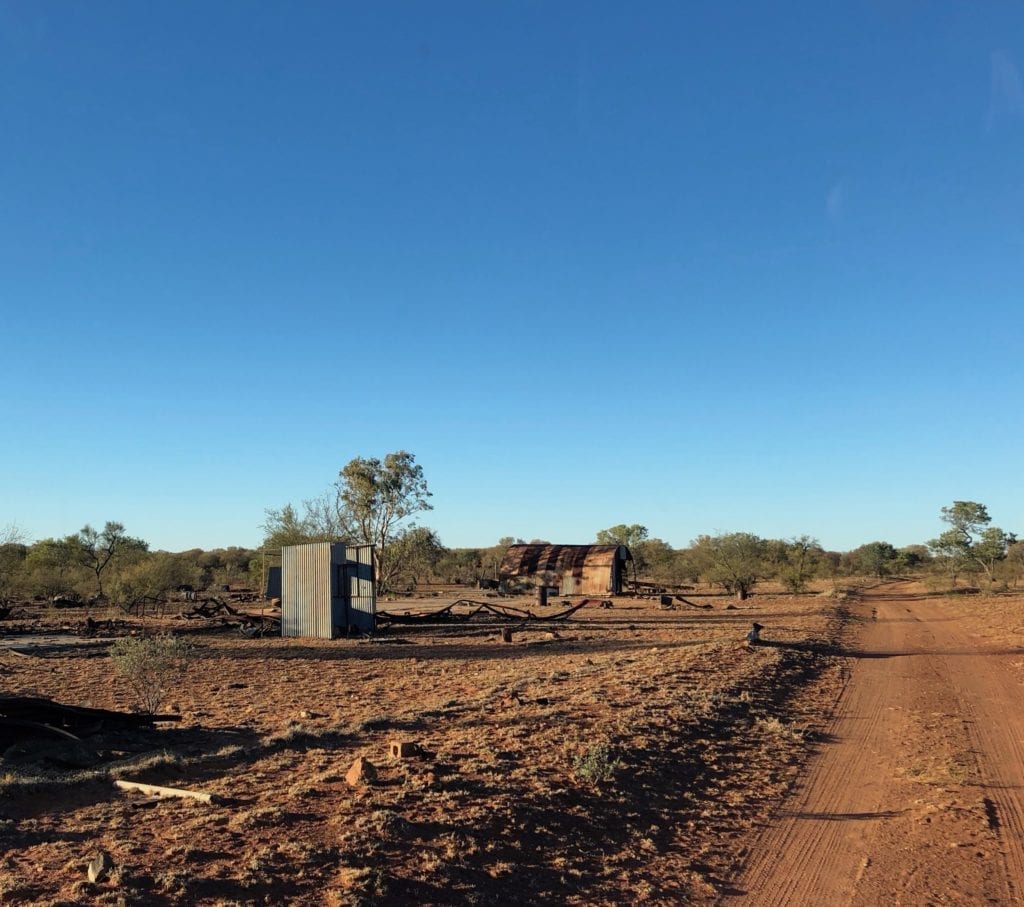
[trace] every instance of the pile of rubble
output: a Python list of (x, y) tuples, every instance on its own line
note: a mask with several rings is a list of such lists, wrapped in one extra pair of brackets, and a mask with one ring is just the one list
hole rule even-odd
[(61, 739), (79, 741), (84, 737), (103, 732), (152, 728), (156, 722), (180, 722), (180, 715), (141, 714), (66, 705), (44, 698), (12, 696), (2, 696), (0, 700), (0, 752), (16, 742), (37, 739)]
[(194, 604), (192, 608), (179, 614), (180, 618), (187, 620), (206, 620), (213, 626), (234, 629), (243, 635), (249, 637), (259, 637), (267, 635), (280, 635), (281, 625), (280, 610), (275, 610), (268, 614), (247, 612), (236, 608), (217, 597), (208, 597)]

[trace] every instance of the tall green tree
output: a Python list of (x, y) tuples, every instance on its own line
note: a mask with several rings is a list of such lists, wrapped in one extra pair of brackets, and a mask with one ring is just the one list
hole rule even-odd
[(356, 541), (375, 544), (375, 566), (381, 583), (385, 578), (381, 567), (394, 564), (395, 558), (389, 558), (388, 548), (396, 539), (400, 525), (419, 512), (432, 509), (429, 499), (431, 495), (421, 466), (415, 463), (414, 455), (404, 450), (386, 454), (383, 460), (376, 458), (353, 458), (340, 472), (336, 486), (339, 499), (348, 518)]
[(990, 526), (991, 518), (985, 504), (969, 501), (955, 501), (952, 507), (942, 507), (940, 519), (950, 527), (936, 538), (928, 542), (928, 546), (945, 565), (955, 585), (959, 572), (973, 573), (983, 571), (991, 581), (997, 563), (1005, 558), (1009, 545), (1015, 541), (1015, 536), (1007, 533), (998, 527)]
[(818, 572), (824, 557), (824, 552), (819, 542), (810, 536), (804, 535), (784, 541), (781, 561), (776, 568), (779, 579), (788, 590), (794, 593), (804, 592), (808, 583)]
[(339, 533), (332, 535), (326, 532), (309, 513), (308, 507), (306, 513), (300, 515), (294, 506), (289, 503), (278, 509), (266, 509), (264, 522), (261, 527), (264, 531), (263, 549), (276, 550), (282, 547), (304, 544), (317, 541), (325, 541), (338, 537)]
[(695, 566), (690, 552), (677, 550), (662, 539), (655, 538), (643, 540), (630, 548), (637, 576), (665, 586), (681, 585), (693, 582), (699, 578), (700, 570)]
[(279, 510), (267, 510), (263, 527), (266, 533), (264, 546), (270, 548), (313, 541), (333, 540), (374, 545), (374, 566), (379, 591), (385, 590), (388, 577), (394, 577), (401, 569), (402, 551), (389, 552), (389, 548), (414, 526), (410, 521), (416, 514), (433, 508), (429, 501), (431, 496), (422, 467), (416, 463), (414, 455), (405, 450), (386, 454), (383, 459), (356, 457), (343, 467), (331, 489), (319, 498), (304, 502), (301, 515), (290, 503)]
[(631, 549), (638, 545), (648, 538), (648, 528), (639, 524), (619, 524), (596, 532), (596, 543), (604, 545), (623, 545)]
[(896, 549), (891, 543), (884, 541), (876, 541), (860, 546), (849, 553), (848, 562), (852, 571), (857, 574), (882, 578), (892, 573), (898, 561), (898, 553)]
[(739, 600), (745, 600), (756, 584), (766, 573), (765, 553), (766, 547), (764, 540), (751, 533), (736, 532), (714, 536), (702, 535), (695, 540), (691, 547), (696, 563), (700, 565), (702, 573), (708, 581), (722, 585), (727, 591), (736, 595)]
[(134, 553), (140, 553), (149, 550), (146, 541), (128, 536), (122, 523), (107, 520), (102, 531), (97, 530), (87, 523), (76, 536), (69, 537), (68, 542), (76, 551), (82, 563), (94, 574), (99, 598), (104, 596), (102, 581), (103, 574), (112, 563)]
[(82, 591), (89, 579), (80, 558), (77, 545), (74, 541), (75, 536), (63, 539), (44, 539), (36, 542), (30, 547), (23, 566), (27, 590), (34, 594), (42, 594), (48, 597)]
[(380, 585), (385, 588), (393, 588), (398, 580), (413, 588), (433, 573), (445, 551), (444, 547), (435, 531), (427, 527), (416, 526), (397, 533), (388, 547), (381, 568)]

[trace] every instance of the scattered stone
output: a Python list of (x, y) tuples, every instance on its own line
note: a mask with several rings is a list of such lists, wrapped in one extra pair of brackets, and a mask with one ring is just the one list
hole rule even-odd
[(87, 870), (87, 877), (90, 882), (95, 883), (102, 881), (106, 878), (114, 867), (113, 861), (109, 854), (104, 851), (100, 851), (96, 857), (88, 863)]
[(349, 785), (356, 786), (369, 783), (376, 779), (377, 775), (376, 769), (372, 763), (364, 757), (357, 757), (346, 775), (346, 780)]

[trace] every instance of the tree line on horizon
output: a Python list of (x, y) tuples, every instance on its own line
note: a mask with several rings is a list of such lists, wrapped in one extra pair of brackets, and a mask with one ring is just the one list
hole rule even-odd
[[(382, 458), (355, 458), (342, 468), (332, 486), (317, 499), (266, 511), (261, 549), (238, 547), (177, 552), (152, 551), (144, 540), (129, 536), (123, 524), (109, 520), (100, 531), (88, 524), (72, 535), (29, 543), (14, 524), (0, 531), (0, 603), (29, 598), (109, 601), (135, 614), (179, 589), (209, 591), (237, 585), (261, 592), (268, 552), (272, 559), (282, 546), (329, 540), (373, 544), (379, 593), (411, 591), (426, 583), (471, 584), (496, 577), (508, 546), (525, 541), (509, 535), (484, 548), (445, 548), (436, 531), (415, 521), (418, 514), (431, 509), (430, 494), (422, 468), (411, 453), (399, 450)], [(941, 510), (940, 519), (948, 528), (929, 542), (898, 548), (885, 541), (871, 541), (847, 552), (827, 551), (808, 534), (786, 539), (766, 539), (745, 531), (699, 536), (682, 549), (651, 536), (643, 524), (620, 524), (595, 532), (594, 544), (626, 545), (633, 556), (633, 578), (666, 587), (710, 583), (744, 599), (760, 581), (775, 581), (791, 592), (803, 592), (813, 580), (858, 575), (880, 577), (921, 573), (955, 587), (962, 577), (974, 584), (984, 581), (992, 588), (1015, 588), (1024, 576), (1024, 541), (992, 524), (985, 504), (957, 500)]]

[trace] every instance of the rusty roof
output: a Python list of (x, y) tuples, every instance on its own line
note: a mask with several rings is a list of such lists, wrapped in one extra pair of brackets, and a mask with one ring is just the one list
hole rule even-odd
[(505, 576), (528, 575), (546, 572), (562, 573), (580, 569), (584, 567), (611, 566), (615, 560), (633, 560), (626, 546), (608, 545), (555, 545), (521, 544), (508, 547), (499, 569), (500, 574)]

